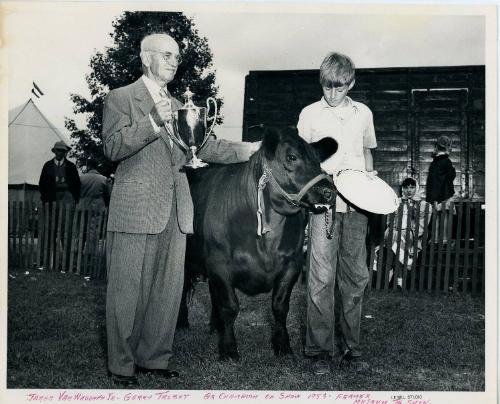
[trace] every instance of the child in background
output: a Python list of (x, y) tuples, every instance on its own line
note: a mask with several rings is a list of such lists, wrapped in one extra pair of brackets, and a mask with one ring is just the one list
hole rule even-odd
[[(426, 201), (434, 206), (434, 209), (442, 214), (449, 211), (450, 201), (455, 192), (453, 182), (456, 176), (456, 171), (449, 157), (452, 149), (452, 141), (448, 136), (442, 135), (436, 140), (433, 160), (430, 165), (426, 185)], [(445, 213), (443, 231), (442, 229), (443, 243), (447, 243), (448, 214)], [(438, 241), (439, 227), (437, 225), (434, 234), (434, 241)], [(445, 212), (441, 212), (443, 201), (445, 208)]]
[[(403, 205), (401, 223), (401, 229), (398, 229), (399, 219), (395, 217), (393, 223), (392, 240), (390, 237), (391, 232), (389, 226), (385, 231), (384, 236), (387, 247), (386, 252), (387, 260), (396, 265), (396, 258), (399, 262), (401, 267), (409, 271), (422, 248), (422, 238), (425, 227), (429, 224), (430, 216), (429, 214), (426, 220), (425, 213), (427, 202), (421, 199), (417, 181), (411, 177), (406, 177), (401, 185), (401, 201)], [(378, 245), (375, 250), (376, 255), (373, 265), (373, 270), (377, 272), (378, 266)], [(402, 289), (403, 283), (403, 279), (401, 273), (397, 274), (397, 286)], [(395, 271), (391, 268), (389, 274), (389, 283)], [(417, 238), (416, 250), (414, 249), (415, 243), (415, 238)], [(408, 230), (408, 223), (410, 226)]]

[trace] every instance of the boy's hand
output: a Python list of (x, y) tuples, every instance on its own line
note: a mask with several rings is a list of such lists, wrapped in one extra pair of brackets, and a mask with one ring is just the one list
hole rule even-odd
[(251, 145), (250, 155), (254, 154), (255, 152), (259, 150), (261, 145), (262, 141), (258, 141), (256, 142), (252, 142)]

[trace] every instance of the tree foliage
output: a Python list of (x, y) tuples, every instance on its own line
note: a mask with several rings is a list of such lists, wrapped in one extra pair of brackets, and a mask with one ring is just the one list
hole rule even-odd
[(113, 31), (110, 35), (114, 44), (103, 51), (96, 51), (90, 61), (91, 73), (85, 76), (91, 95), (91, 100), (77, 94), (71, 94), (71, 99), (74, 104), (73, 110), (75, 114), (85, 114), (86, 128), (78, 128), (74, 119), (66, 118), (65, 125), (74, 141), (74, 147), (71, 153), (79, 167), (85, 166), (89, 160), (94, 160), (107, 174), (114, 171), (114, 165), (103, 156), (101, 133), (102, 112), (104, 99), (109, 90), (127, 85), (138, 79), (142, 74), (140, 56), (140, 43), (143, 37), (151, 33), (166, 32), (176, 40), (179, 45), (183, 62), (179, 65), (175, 79), (167, 86), (172, 95), (181, 100), (187, 85), (195, 95), (194, 100), (196, 104), (202, 106), (208, 97), (215, 97), (220, 108), (222, 100), (216, 97), (218, 89), (215, 83), (215, 72), (212, 65), (212, 55), (207, 39), (199, 36), (192, 20), (179, 12), (125, 12), (113, 22)]

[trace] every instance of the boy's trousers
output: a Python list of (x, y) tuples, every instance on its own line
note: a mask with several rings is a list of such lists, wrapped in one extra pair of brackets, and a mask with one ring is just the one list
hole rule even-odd
[[(369, 278), (366, 262), (366, 247), (365, 243), (368, 218), (364, 215), (355, 211), (344, 213), (335, 213), (334, 229), (331, 239), (327, 238), (325, 214), (312, 215), (310, 223), (310, 249), (310, 267), (308, 273), (307, 312), (307, 324), (305, 354), (311, 356), (322, 354), (336, 355), (346, 349), (350, 349), (354, 356), (360, 356), (360, 325), (363, 293)], [(341, 304), (338, 321), (340, 328), (336, 336), (335, 327), (335, 298), (334, 293), (336, 280)], [(329, 210), (328, 215), (330, 224), (332, 216)]]

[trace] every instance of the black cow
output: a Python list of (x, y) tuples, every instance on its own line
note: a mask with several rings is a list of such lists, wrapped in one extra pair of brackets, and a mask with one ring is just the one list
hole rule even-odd
[(330, 137), (310, 145), (300, 138), (295, 129), (269, 130), (264, 136), (260, 150), (245, 163), (214, 167), (202, 170), (196, 170), (190, 174), (191, 191), (195, 208), (194, 235), (188, 238), (186, 258), (187, 278), (200, 271), (207, 275), (212, 305), (212, 323), (219, 335), (219, 350), (221, 359), (239, 359), (233, 324), (240, 309), (235, 288), (249, 295), (272, 291), (272, 306), (275, 322), (272, 338), (272, 345), (276, 355), (292, 353), (286, 323), (291, 292), (300, 274), (303, 263), (302, 249), (306, 222), (305, 208), (313, 208), (317, 204), (327, 204), (333, 202), (336, 194), (331, 179), (320, 171), (320, 163), (336, 151), (337, 143)]

